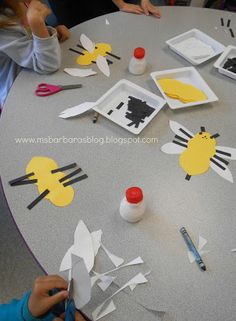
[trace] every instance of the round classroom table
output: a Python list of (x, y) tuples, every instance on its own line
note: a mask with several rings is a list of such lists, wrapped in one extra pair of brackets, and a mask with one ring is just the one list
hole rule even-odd
[[(96, 285), (93, 289), (91, 302), (82, 310), (91, 317), (91, 312), (106, 298), (139, 272), (151, 271), (148, 284), (137, 286), (133, 293), (127, 289), (114, 297), (116, 311), (104, 317), (103, 321), (133, 320), (200, 321), (235, 321), (236, 311), (236, 254), (230, 250), (236, 247), (236, 184), (228, 182), (211, 170), (185, 181), (185, 173), (178, 164), (178, 155), (169, 155), (161, 152), (160, 147), (173, 139), (174, 134), (170, 131), (169, 120), (175, 120), (196, 134), (202, 125), (212, 134), (218, 132), (217, 144), (221, 146), (236, 147), (235, 122), (236, 118), (235, 93), (235, 81), (219, 73), (213, 66), (215, 59), (196, 67), (198, 71), (218, 97), (219, 101), (186, 109), (172, 110), (166, 105), (139, 135), (140, 143), (134, 140), (138, 137), (100, 115), (96, 124), (92, 121), (94, 112), (89, 112), (79, 117), (66, 120), (59, 118), (58, 114), (65, 109), (87, 101), (95, 101), (99, 98), (120, 79), (127, 79), (161, 96), (149, 73), (154, 71), (191, 66), (186, 60), (169, 49), (164, 41), (193, 28), (198, 28), (223, 44), (228, 45), (235, 43), (226, 26), (222, 27), (220, 18), (231, 19), (231, 27), (236, 33), (236, 14), (209, 9), (187, 7), (161, 7), (162, 19), (118, 12), (88, 21), (71, 30), (71, 38), (62, 45), (62, 65), (60, 70), (52, 75), (41, 75), (25, 70), (19, 74), (10, 92), (1, 121), (1, 173), (3, 186), (12, 215), (25, 241), (39, 263), (48, 274), (58, 273), (61, 260), (73, 241), (73, 234), (79, 220), (83, 220), (91, 232), (102, 228), (104, 246), (127, 262), (141, 255), (145, 263), (118, 271), (116, 282), (104, 294)], [(74, 185), (75, 198), (68, 207), (57, 207), (44, 199), (31, 210), (26, 208), (38, 195), (36, 185), (12, 187), (7, 184), (10, 180), (25, 174), (26, 165), (33, 156), (44, 156), (52, 158), (61, 166), (76, 162), (89, 177)], [(121, 57), (120, 61), (112, 58), (111, 75), (108, 79), (100, 72), (93, 77), (74, 78), (63, 72), (64, 67), (79, 67), (76, 63), (77, 54), (70, 51), (79, 41), (81, 33), (85, 33), (92, 41), (112, 43), (113, 52)], [(119, 216), (119, 206), (126, 188), (131, 186), (139, 186), (143, 189), (147, 208), (144, 218), (137, 224), (129, 224)], [(196, 263), (190, 264), (187, 254), (187, 248), (179, 231), (182, 226), (186, 227), (197, 246), (199, 234), (209, 241), (204, 249), (210, 251), (203, 256), (207, 272), (201, 272)], [(134, 76), (128, 73), (127, 67), (133, 51), (136, 46), (143, 46), (147, 52), (148, 70), (143, 76)], [(64, 91), (45, 98), (36, 97), (34, 91), (37, 85), (42, 82), (57, 84), (83, 83), (82, 89)], [(94, 265), (96, 271), (106, 271), (114, 266), (101, 249)], [(236, 163), (233, 159), (228, 166), (236, 180)], [(72, 143), (71, 138), (84, 138), (84, 143)], [(19, 143), (18, 138), (31, 138), (31, 141)], [(135, 139), (129, 144), (125, 143), (126, 137)], [(148, 143), (152, 138), (154, 142)]]

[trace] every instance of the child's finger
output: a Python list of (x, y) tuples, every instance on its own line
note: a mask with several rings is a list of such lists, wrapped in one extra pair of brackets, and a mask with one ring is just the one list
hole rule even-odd
[(45, 300), (45, 309), (48, 310), (52, 308), (53, 306), (66, 299), (66, 297), (67, 299), (69, 294), (68, 291), (61, 291), (52, 296), (47, 297)]
[(147, 6), (145, 5), (143, 5), (142, 8), (144, 12), (145, 15), (149, 15), (149, 11)]
[(41, 286), (42, 286), (44, 291), (48, 291), (54, 288), (63, 289), (67, 289), (68, 285), (66, 281), (61, 277), (56, 275), (51, 275), (53, 276), (44, 277), (40, 278), (39, 282)]

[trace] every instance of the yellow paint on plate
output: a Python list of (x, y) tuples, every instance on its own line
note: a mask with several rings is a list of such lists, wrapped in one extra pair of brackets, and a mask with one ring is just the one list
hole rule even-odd
[(74, 189), (70, 186), (64, 187), (63, 184), (65, 181), (61, 184), (58, 180), (66, 175), (62, 172), (58, 172), (53, 174), (50, 172), (54, 169), (58, 168), (58, 164), (52, 159), (45, 157), (40, 157), (36, 156), (31, 159), (26, 168), (26, 174), (32, 173), (33, 171), (34, 175), (29, 179), (37, 179), (38, 192), (41, 193), (48, 189), (49, 191), (45, 198), (51, 201), (54, 205), (62, 207), (69, 205), (72, 201), (74, 197)]
[(180, 156), (179, 161), (180, 165), (187, 174), (192, 176), (202, 174), (208, 170), (210, 166), (210, 159), (215, 155), (216, 151), (216, 140), (213, 138), (211, 138), (211, 134), (207, 132), (202, 132), (197, 134), (192, 138), (188, 140), (187, 148)]
[(177, 99), (184, 103), (195, 102), (207, 100), (208, 97), (207, 97), (203, 91), (190, 84), (187, 84), (182, 82), (175, 79), (171, 79), (166, 78), (162, 79), (157, 80), (157, 81), (166, 95), (174, 99)]
[(83, 55), (81, 55), (77, 58), (76, 62), (80, 65), (88, 65), (92, 64), (92, 61), (96, 61), (98, 55), (104, 56), (108, 55), (107, 54), (108, 51), (110, 53), (112, 50), (112, 48), (110, 44), (104, 43), (96, 43), (95, 45), (96, 49), (91, 53), (86, 50), (83, 50)]

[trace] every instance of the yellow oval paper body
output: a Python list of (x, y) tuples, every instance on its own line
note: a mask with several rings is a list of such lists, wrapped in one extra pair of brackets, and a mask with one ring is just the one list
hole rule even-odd
[(167, 79), (161, 79), (157, 80), (159, 84), (167, 96), (171, 97), (172, 98), (177, 99), (184, 103), (202, 101), (207, 100), (207, 97), (203, 91), (190, 84), (187, 84), (182, 82), (175, 79), (171, 79), (165, 78)]
[(62, 172), (58, 172), (53, 174), (52, 175), (51, 170), (58, 168), (58, 164), (52, 159), (45, 157), (33, 157), (27, 165), (26, 170), (26, 174), (32, 173), (32, 171), (35, 175), (29, 178), (33, 179), (37, 179), (37, 183), (39, 194), (43, 193), (47, 188), (50, 192), (44, 197), (51, 201), (54, 205), (62, 207), (69, 205), (72, 201), (74, 197), (74, 189), (70, 186), (64, 187), (62, 182), (61, 184), (58, 180), (66, 175)]
[(192, 176), (195, 175), (199, 175), (205, 173), (209, 169), (210, 165), (210, 158), (213, 157), (216, 152), (216, 141), (214, 138), (210, 138), (211, 134), (207, 132), (203, 132), (197, 134), (192, 138), (188, 141), (187, 148), (180, 156), (179, 161), (180, 165), (187, 174)]
[(92, 64), (92, 61), (96, 61), (98, 55), (104, 56), (108, 55), (107, 54), (108, 51), (110, 53), (112, 50), (112, 48), (110, 44), (104, 43), (98, 43), (94, 45), (97, 47), (97, 48), (91, 53), (86, 50), (82, 51), (83, 55), (80, 55), (76, 60), (79, 65), (88, 65)]

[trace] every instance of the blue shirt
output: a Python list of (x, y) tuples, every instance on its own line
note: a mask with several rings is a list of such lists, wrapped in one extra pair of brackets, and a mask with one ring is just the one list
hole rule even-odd
[(46, 74), (51, 73), (59, 69), (61, 62), (61, 57), (60, 46), (57, 37), (57, 33), (55, 29), (51, 27), (48, 27), (50, 36), (47, 38), (40, 38), (34, 35), (31, 35), (26, 29), (19, 25), (15, 25), (0, 29), (0, 107), (3, 107), (5, 101), (8, 93), (15, 79), (22, 67), (35, 71), (41, 74)]
[(14, 299), (8, 304), (0, 304), (0, 320), (3, 321), (53, 321), (56, 317), (51, 313), (49, 313), (43, 317), (39, 318), (34, 318), (31, 314), (28, 308), (28, 300), (31, 293), (30, 291), (25, 293), (21, 300), (18, 300)]

